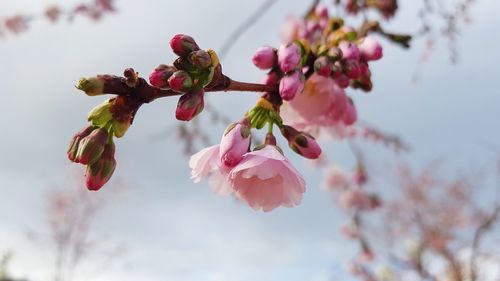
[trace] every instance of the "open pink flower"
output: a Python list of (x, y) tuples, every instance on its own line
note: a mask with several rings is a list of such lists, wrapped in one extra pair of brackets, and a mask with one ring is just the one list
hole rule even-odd
[(319, 137), (320, 131), (336, 137), (347, 137), (351, 136), (355, 133), (355, 129), (346, 126), (342, 120), (348, 100), (343, 89), (340, 88), (335, 81), (329, 78), (323, 77), (317, 74), (313, 74), (306, 82), (303, 92), (295, 96), (293, 100), (284, 103), (280, 112), (283, 122), (301, 131), (307, 132), (315, 137)]
[(371, 201), (369, 195), (363, 190), (359, 188), (353, 188), (346, 190), (341, 194), (339, 201), (341, 207), (347, 210), (355, 209), (364, 210), (368, 210), (372, 209)]
[(213, 145), (215, 146), (208, 147), (191, 156), (189, 163), (190, 168), (192, 169), (191, 173), (191, 177), (194, 181), (196, 183), (200, 182), (205, 177), (209, 176), (209, 184), (214, 191), (216, 193), (220, 195), (227, 195), (232, 193), (232, 189), (226, 179), (227, 175), (227, 170), (220, 166), (219, 149), (219, 145)]
[(346, 188), (352, 184), (348, 175), (341, 167), (337, 166), (330, 166), (325, 172), (324, 185), (325, 189), (329, 191), (340, 190)]
[(228, 179), (233, 189), (240, 198), (248, 203), (253, 209), (257, 210), (270, 211), (279, 206), (292, 207), (301, 203), (302, 195), (305, 191), (305, 181), (299, 173), (279, 151), (275, 146), (268, 145), (261, 149), (245, 154), (243, 160), (229, 172)]

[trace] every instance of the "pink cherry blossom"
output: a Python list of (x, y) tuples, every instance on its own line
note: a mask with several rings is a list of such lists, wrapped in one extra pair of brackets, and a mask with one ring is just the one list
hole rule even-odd
[(305, 23), (300, 19), (293, 16), (288, 16), (285, 23), (280, 32), (281, 37), (283, 42), (291, 42), (295, 40), (304, 36), (305, 32)]
[(356, 108), (352, 100), (349, 97), (349, 102), (347, 103), (343, 118), (343, 120), (344, 124), (349, 125), (350, 125), (354, 124), (357, 120), (357, 113)]
[(327, 168), (325, 172), (324, 186), (326, 190), (330, 191), (337, 190), (345, 188), (347, 188), (351, 183), (349, 175), (340, 167), (338, 166), (332, 166), (328, 168)]
[(327, 135), (341, 138), (346, 137), (352, 137), (355, 133), (355, 129), (348, 127), (341, 121), (345, 110), (342, 109), (347, 105), (348, 101), (343, 89), (338, 86), (334, 80), (314, 74), (306, 81), (303, 92), (290, 101), (285, 103), (281, 108), (280, 113), (284, 123), (289, 125), (298, 130), (306, 132), (318, 138), (321, 133), (326, 133)]
[(371, 201), (369, 195), (363, 190), (359, 188), (352, 188), (343, 192), (339, 198), (340, 202), (339, 202), (341, 207), (347, 210), (353, 209), (368, 210), (372, 209)]
[(238, 197), (247, 202), (249, 206), (256, 210), (270, 211), (280, 206), (292, 207), (301, 203), (302, 195), (305, 191), (305, 181), (296, 169), (291, 165), (286, 157), (281, 154), (275, 146), (268, 145), (263, 148), (246, 154), (241, 162), (230, 171), (228, 179), (232, 186)]
[(326, 114), (330, 108), (335, 98), (332, 92), (336, 90), (340, 90), (331, 79), (314, 74), (306, 82), (303, 92), (294, 99), (288, 103), (298, 115), (308, 121), (312, 121)]
[(189, 167), (192, 169), (191, 174), (191, 178), (196, 183), (200, 182), (204, 178), (209, 177), (209, 184), (214, 192), (219, 195), (227, 195), (232, 193), (232, 189), (230, 185), (226, 179), (228, 170), (222, 168), (220, 164), (219, 151), (219, 145), (213, 145), (215, 146), (208, 147), (191, 156), (189, 163)]
[(191, 174), (191, 178), (196, 183), (200, 182), (203, 178), (207, 177), (213, 170), (218, 168), (219, 145), (213, 145), (215, 146), (208, 147), (191, 156), (189, 163), (189, 167), (192, 169)]

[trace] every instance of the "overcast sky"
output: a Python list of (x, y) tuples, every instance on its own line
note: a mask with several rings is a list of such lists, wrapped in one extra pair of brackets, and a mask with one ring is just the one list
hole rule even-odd
[[(110, 184), (95, 194), (112, 201), (96, 223), (95, 231), (125, 245), (128, 250), (114, 268), (91, 280), (186, 280), (246, 281), (251, 280), (300, 280), (321, 281), (343, 275), (342, 267), (355, 248), (338, 234), (338, 227), (346, 220), (328, 195), (320, 190), (322, 172), (310, 168), (306, 162), (286, 152), (306, 178), (308, 190), (301, 206), (291, 209), (280, 208), (270, 213), (256, 212), (230, 198), (221, 198), (214, 195), (205, 183), (195, 185), (190, 181), (187, 160), (174, 136), (152, 141), (155, 135), (176, 124), (174, 116), (176, 99), (163, 99), (141, 108), (134, 125), (117, 144), (118, 167)], [(0, 111), (4, 115), (0, 119), (1, 142), (0, 157), (0, 250), (14, 249), (13, 273), (38, 281), (50, 280), (50, 253), (45, 245), (34, 246), (23, 234), (27, 228), (43, 231), (45, 195), (49, 190), (83, 188), (83, 167), (67, 162), (65, 151), (69, 138), (85, 124), (87, 112), (104, 97), (87, 97), (73, 87), (80, 77), (102, 73), (121, 74), (124, 68), (132, 67), (145, 76), (158, 64), (171, 62), (174, 57), (168, 46), (168, 39), (177, 32), (193, 35), (202, 48), (219, 48), (226, 37), (240, 21), (263, 1), (117, 0), (118, 13), (107, 17), (98, 24), (80, 18), (75, 23), (51, 25), (37, 21), (26, 34), (0, 39)], [(395, 156), (389, 150), (370, 144), (365, 145), (368, 158), (382, 174), (398, 161), (407, 161), (417, 168), (437, 159), (443, 159), (455, 169), (475, 167), (489, 163), (494, 157), (490, 146), (500, 146), (500, 96), (497, 89), (500, 42), (496, 35), (500, 22), (500, 2), (493, 0), (479, 0), (472, 11), (472, 23), (462, 30), (459, 42), (460, 61), (458, 65), (450, 65), (446, 45), (437, 46), (430, 62), (420, 68), (418, 85), (411, 81), (424, 43), (418, 40), (411, 50), (403, 50), (384, 41), (384, 59), (372, 65), (374, 89), (370, 94), (352, 93), (361, 118), (388, 132), (400, 135), (412, 146), (409, 155)], [(226, 74), (238, 80), (259, 81), (263, 73), (253, 66), (250, 59), (254, 50), (264, 44), (279, 45), (278, 31), (287, 14), (302, 14), (311, 1), (281, 0), (238, 41), (222, 62)], [(237, 120), (255, 101), (255, 94), (217, 94), (209, 99), (226, 114)], [(17, 0), (0, 2), (0, 18), (19, 12), (37, 13), (54, 1)], [(400, 13), (390, 25), (394, 30), (411, 31), (416, 30), (417, 12), (413, 6), (416, 1), (402, 0)], [(330, 159), (349, 169), (355, 160), (344, 143), (328, 142), (324, 148)], [(213, 140), (218, 140), (223, 128), (219, 126), (210, 130)], [(67, 0), (60, 3), (69, 6), (77, 1)]]

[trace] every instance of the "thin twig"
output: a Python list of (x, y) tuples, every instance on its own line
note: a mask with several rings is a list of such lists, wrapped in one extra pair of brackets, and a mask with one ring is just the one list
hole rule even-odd
[(223, 59), (234, 45), (237, 40), (265, 14), (278, 0), (267, 0), (260, 6), (244, 21), (235, 29), (233, 31), (224, 42), (218, 52), (219, 59)]

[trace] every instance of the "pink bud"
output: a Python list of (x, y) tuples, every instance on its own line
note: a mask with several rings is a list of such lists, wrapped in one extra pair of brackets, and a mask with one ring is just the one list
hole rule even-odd
[(339, 48), (342, 52), (343, 58), (346, 59), (359, 60), (359, 56), (360, 56), (358, 47), (353, 43), (349, 41), (341, 41), (338, 46)]
[(300, 61), (301, 57), (301, 53), (300, 49), (298, 45), (294, 43), (290, 43), (292, 44), (285, 45), (281, 45), (277, 52), (278, 58), (278, 63), (282, 71), (286, 73), (292, 71), (299, 66)]
[(296, 71), (292, 73), (293, 74), (285, 75), (280, 81), (279, 88), (279, 92), (281, 96), (283, 99), (288, 101), (293, 99), (296, 95), (296, 94), (301, 93), (304, 88), (304, 83), (302, 75), (299, 71)]
[(168, 79), (168, 83), (171, 89), (175, 91), (182, 92), (187, 90), (193, 86), (193, 82), (191, 77), (190, 76), (186, 71), (180, 70), (175, 72), (174, 72), (170, 78)]
[(276, 50), (273, 48), (269, 46), (264, 46), (257, 49), (252, 58), (252, 63), (260, 69), (265, 70), (273, 68), (277, 61), (277, 57)]
[(343, 54), (341, 49), (336, 47), (333, 47), (328, 50), (327, 55), (330, 59), (334, 61), (339, 60), (343, 57)]
[(103, 153), (100, 159), (94, 163), (87, 166), (86, 175), (85, 174), (87, 188), (90, 190), (96, 191), (100, 189), (104, 184), (108, 182), (112, 175), (115, 169), (116, 165), (116, 161), (114, 157), (115, 151), (115, 146), (113, 142), (111, 142), (106, 145)]
[(370, 37), (365, 37), (359, 46), (359, 50), (361, 55), (364, 60), (369, 61), (378, 60), (382, 58), (383, 54), (383, 49), (379, 42), (376, 40)]
[(350, 85), (350, 78), (343, 74), (341, 74), (336, 78), (334, 79), (338, 86), (345, 89), (346, 88)]
[(233, 167), (239, 163), (242, 159), (244, 154), (248, 152), (251, 141), (251, 132), (249, 127), (244, 124), (236, 123), (230, 125), (226, 130), (221, 140), (219, 154), (220, 159), (221, 163), (227, 167)]
[(150, 83), (155, 87), (160, 88), (165, 88), (169, 86), (168, 81), (168, 80), (171, 76), (176, 70), (176, 68), (172, 66), (164, 65), (162, 64), (155, 68), (150, 75), (149, 78)]
[(315, 72), (322, 76), (327, 77), (331, 74), (332, 70), (332, 64), (326, 56), (322, 56), (320, 57), (319, 57), (315, 60), (314, 65)]
[(346, 106), (343, 118), (343, 121), (345, 125), (349, 126), (353, 124), (357, 121), (357, 112), (354, 104), (351, 98), (349, 98), (349, 101)]
[(320, 4), (319, 4), (315, 7), (314, 12), (314, 13), (317, 17), (322, 18), (329, 18), (329, 15), (327, 6)]
[(370, 72), (369, 66), (367, 62), (365, 61), (360, 61), (359, 63), (359, 67), (361, 75), (371, 75)]
[(195, 90), (187, 93), (181, 96), (178, 103), (176, 110), (176, 119), (183, 121), (189, 121), (202, 111), (204, 107), (204, 91), (200, 89), (201, 90)]
[(202, 50), (198, 50), (190, 53), (188, 57), (188, 61), (193, 65), (203, 69), (210, 67), (212, 64), (212, 60), (210, 54), (206, 51)]
[(68, 159), (73, 162), (76, 162), (76, 157), (80, 143), (82, 139), (82, 138), (87, 137), (90, 133), (96, 129), (96, 127), (92, 126), (87, 126), (80, 131), (74, 135), (70, 142), (70, 144), (67, 153)]
[(314, 138), (310, 135), (304, 132), (299, 132), (291, 126), (284, 125), (281, 131), (284, 137), (288, 140), (289, 146), (293, 151), (306, 158), (311, 159), (316, 159), (320, 156), (322, 151), (320, 147)]
[(347, 60), (342, 63), (342, 69), (346, 76), (351, 79), (356, 79), (361, 76), (362, 72), (361, 74), (362, 68), (361, 70), (360, 63), (356, 60)]
[(368, 182), (368, 177), (365, 169), (363, 165), (358, 165), (352, 176), (353, 180), (356, 184), (360, 186), (366, 184), (367, 180)]
[(80, 141), (78, 150), (75, 158), (75, 162), (80, 163), (85, 165), (93, 163), (99, 159), (104, 150), (105, 145), (108, 141), (109, 135), (107, 129), (100, 128), (92, 131), (89, 135), (85, 137)]
[(172, 48), (173, 52), (179, 56), (184, 57), (188, 56), (192, 51), (196, 51), (200, 49), (193, 38), (190, 36), (182, 34), (176, 34), (170, 41), (169, 43), (171, 48)]

